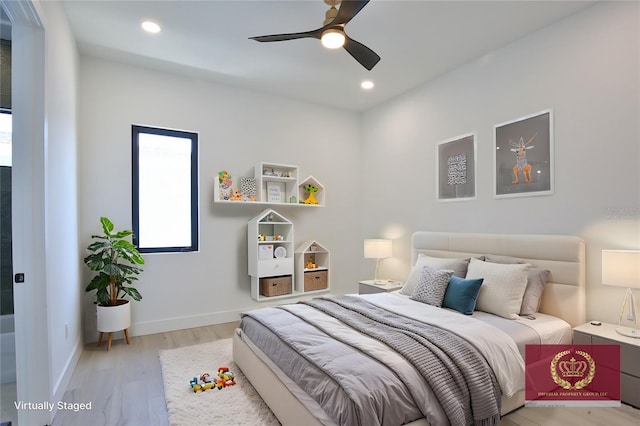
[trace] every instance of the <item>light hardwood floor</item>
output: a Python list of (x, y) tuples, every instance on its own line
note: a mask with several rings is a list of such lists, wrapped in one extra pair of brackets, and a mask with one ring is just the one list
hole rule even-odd
[[(114, 341), (110, 352), (106, 351), (105, 344), (98, 349), (95, 344), (86, 346), (73, 375), (63, 401), (70, 403), (92, 403), (91, 411), (58, 411), (52, 426), (89, 426), (110, 425), (159, 426), (168, 425), (158, 350), (187, 346), (230, 337), (238, 323), (223, 324), (131, 338), (131, 345), (126, 345), (123, 340)], [(619, 408), (521, 408), (503, 418), (500, 426), (564, 426), (577, 425), (627, 426), (640, 425), (640, 411), (624, 405)]]
[(93, 426), (106, 425), (158, 426), (169, 425), (165, 402), (161, 370), (158, 355), (159, 350), (193, 345), (231, 337), (238, 323), (230, 323), (130, 338), (132, 343), (128, 345), (122, 340), (115, 340), (112, 344), (111, 350), (107, 353), (105, 342), (101, 347), (91, 344), (85, 347), (62, 401), (72, 403), (92, 403), (91, 411), (58, 411), (54, 419), (53, 426)]

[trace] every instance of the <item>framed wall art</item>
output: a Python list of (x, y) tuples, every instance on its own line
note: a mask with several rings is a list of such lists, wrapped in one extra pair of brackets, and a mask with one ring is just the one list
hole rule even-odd
[(280, 203), (284, 202), (283, 197), (285, 190), (285, 184), (280, 182), (276, 182), (268, 181), (266, 182), (267, 198), (267, 202), (272, 203)]
[(553, 117), (552, 110), (546, 110), (494, 126), (494, 198), (546, 195), (552, 194), (554, 189), (553, 149)]
[(476, 199), (476, 133), (469, 133), (437, 143), (436, 168), (437, 199), (440, 201), (455, 201)]

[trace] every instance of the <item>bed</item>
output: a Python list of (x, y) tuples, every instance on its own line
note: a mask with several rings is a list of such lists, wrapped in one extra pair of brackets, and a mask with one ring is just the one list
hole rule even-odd
[[(571, 328), (584, 322), (585, 250), (583, 241), (579, 237), (554, 235), (471, 234), (421, 231), (414, 233), (411, 240), (413, 270), (407, 282), (424, 281), (426, 270), (442, 273), (441, 268), (422, 268), (423, 263), (449, 266), (468, 259), (467, 268), (460, 277), (469, 280), (494, 271), (513, 270), (520, 277), (525, 269), (529, 275), (532, 269), (548, 271), (546, 284), (532, 315), (519, 315), (487, 313), (477, 309), (467, 315), (448, 306), (435, 306), (413, 300), (416, 294), (408, 284), (397, 294), (358, 295), (314, 299), (308, 302), (260, 309), (246, 313), (233, 338), (233, 359), (283, 425), (390, 424), (430, 425), (469, 422), (469, 412), (459, 412), (457, 398), (472, 398), (473, 424), (491, 424), (498, 417), (516, 409), (524, 404), (524, 346), (529, 343), (570, 343)], [(429, 359), (425, 367), (406, 363), (406, 359), (424, 356), (412, 346), (414, 340), (425, 340), (430, 345), (436, 342), (435, 353), (450, 351), (443, 342), (450, 342), (452, 358), (444, 361)], [(444, 369), (434, 361), (452, 365), (461, 362), (462, 367), (430, 377), (428, 370)], [(447, 383), (460, 383), (459, 375), (473, 373), (466, 391)], [(501, 296), (491, 295), (484, 289), (477, 297), (477, 307)], [(383, 322), (363, 332), (365, 324), (373, 320)], [(400, 327), (399, 337), (388, 331)], [(495, 403), (479, 400), (479, 394)], [(501, 310), (508, 302), (494, 308)], [(451, 328), (445, 335), (441, 328)], [(465, 362), (474, 362), (472, 369)], [(459, 396), (460, 391), (472, 394)]]

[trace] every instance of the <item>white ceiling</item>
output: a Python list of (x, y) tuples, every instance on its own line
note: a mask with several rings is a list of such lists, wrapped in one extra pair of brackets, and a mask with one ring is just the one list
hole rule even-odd
[[(236, 1), (78, 1), (64, 0), (64, 6), (81, 53), (154, 68), (224, 84), (247, 88), (348, 110), (361, 111), (401, 94), (464, 64), (591, 5), (593, 1), (429, 1), (372, 0), (346, 27), (347, 35), (373, 49), (382, 58), (372, 71), (367, 71), (342, 49), (330, 50), (323, 48), (315, 38), (269, 43), (259, 43), (248, 38), (254, 36), (305, 31), (321, 27), (328, 7), (322, 0), (274, 1), (270, 0)], [(140, 23), (147, 18), (161, 24), (162, 33), (151, 36), (140, 29)], [(363, 79), (371, 79), (377, 86), (366, 93), (358, 86)]]

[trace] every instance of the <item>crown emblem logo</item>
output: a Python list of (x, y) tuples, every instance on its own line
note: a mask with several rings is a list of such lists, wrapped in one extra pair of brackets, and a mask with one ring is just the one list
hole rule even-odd
[[(578, 390), (583, 388), (589, 384), (594, 379), (596, 371), (596, 364), (592, 357), (587, 352), (578, 350), (573, 352), (584, 359), (578, 362), (573, 355), (568, 361), (561, 359), (568, 355), (573, 351), (567, 350), (558, 353), (554, 356), (550, 364), (550, 374), (555, 383), (564, 389), (571, 390)], [(581, 378), (572, 384), (567, 378)]]
[(588, 364), (586, 361), (578, 361), (572, 356), (569, 361), (561, 361), (558, 365), (560, 372), (563, 377), (582, 377), (587, 370)]

